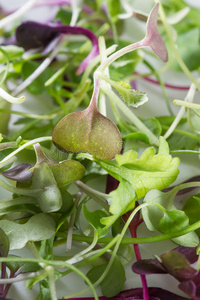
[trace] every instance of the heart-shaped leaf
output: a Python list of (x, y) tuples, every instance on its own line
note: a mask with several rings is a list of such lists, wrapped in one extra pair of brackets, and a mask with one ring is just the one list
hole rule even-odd
[(91, 154), (96, 158), (110, 160), (114, 158), (116, 154), (120, 153), (122, 146), (122, 141), (120, 133), (118, 129), (113, 122), (98, 112), (97, 108), (91, 105), (83, 111), (77, 112), (72, 113), (66, 116), (58, 123), (53, 132), (52, 139), (57, 148), (58, 148), (62, 151), (71, 152), (87, 152)]
[(72, 182), (80, 179), (84, 176), (85, 172), (85, 169), (83, 165), (77, 161), (73, 160), (68, 160), (57, 163), (52, 160), (45, 155), (41, 148), (39, 144), (37, 144), (34, 146), (37, 158), (37, 163), (33, 169), (33, 170), (37, 167), (43, 162), (47, 163), (51, 170), (59, 188), (64, 186)]

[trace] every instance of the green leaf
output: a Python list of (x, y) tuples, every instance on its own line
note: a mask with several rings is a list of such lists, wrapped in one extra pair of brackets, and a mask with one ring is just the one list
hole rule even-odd
[[(176, 43), (178, 47), (179, 54), (188, 68), (192, 71), (197, 69), (200, 65), (200, 53), (199, 34), (199, 28), (192, 28), (192, 29), (178, 35), (178, 37)], [(174, 69), (180, 71), (180, 67), (175, 60), (173, 64)]]
[[(119, 258), (115, 257), (115, 259), (110, 269), (107, 274), (103, 280), (100, 284), (102, 292), (102, 294), (106, 297), (113, 297), (117, 295), (122, 289), (124, 285), (125, 281), (125, 273), (124, 268), (119, 259)], [(104, 272), (107, 266), (107, 263), (102, 265), (93, 267), (87, 274), (87, 276), (91, 281), (93, 283), (97, 281)]]
[(85, 173), (85, 169), (82, 164), (77, 161), (73, 160), (65, 160), (67, 161), (63, 161), (58, 164), (56, 163), (49, 163), (49, 165), (52, 171), (56, 181), (58, 185), (58, 187), (61, 187), (71, 183), (77, 180), (79, 180), (83, 177)]
[(52, 172), (50, 166), (45, 162), (41, 162), (43, 163), (37, 164), (34, 168), (34, 175), (32, 179), (32, 185), (34, 189), (40, 188), (42, 192), (38, 192), (36, 196), (37, 202), (42, 211), (46, 213), (49, 212), (57, 211), (61, 208), (62, 204), (62, 196)]
[(1, 227), (0, 229), (0, 257), (7, 257), (9, 250), (9, 241), (8, 237), (5, 233)]
[(125, 212), (130, 210), (134, 208), (135, 204), (135, 191), (132, 185), (127, 181), (122, 179), (117, 189), (113, 191), (109, 194), (109, 198), (111, 202), (110, 209), (109, 208), (110, 213), (115, 214), (124, 214)]
[(103, 237), (107, 235), (109, 231), (109, 228), (107, 229), (106, 230), (100, 221), (102, 217), (103, 218), (107, 216), (107, 215), (104, 211), (100, 210), (97, 210), (93, 212), (91, 212), (87, 209), (86, 205), (83, 205), (83, 212), (85, 217), (90, 224), (98, 233), (98, 238)]
[[(1, 50), (3, 51), (0, 51), (0, 63), (3, 64), (7, 62), (7, 60), (5, 56), (6, 55), (7, 55), (8, 60), (11, 61), (15, 60), (17, 58), (21, 57), (24, 52), (24, 49), (21, 47), (20, 47), (13, 45), (8, 45), (4, 46), (1, 46), (0, 49)], [(4, 54), (5, 52), (5, 55)]]
[[(53, 70), (49, 67), (42, 72), (42, 74), (37, 77), (27, 88), (32, 94), (44, 94), (47, 90), (47, 88), (45, 86), (45, 82), (54, 74)], [(23, 80), (24, 80), (30, 76), (40, 65), (40, 63), (35, 61), (28, 61), (24, 63), (21, 71), (22, 73)]]
[(194, 232), (190, 232), (186, 234), (172, 239), (172, 241), (179, 245), (183, 246), (184, 247), (197, 247), (199, 244), (199, 236)]
[[(142, 209), (142, 213), (143, 219), (147, 227), (151, 231), (159, 231), (163, 230), (162, 232), (170, 233), (168, 230), (172, 232), (175, 231), (180, 231), (185, 228), (184, 226), (188, 223), (188, 219), (186, 215), (182, 211), (178, 211), (179, 217), (179, 224), (176, 224), (176, 213), (177, 211), (173, 203), (177, 191), (175, 188), (167, 192), (162, 192), (154, 189), (148, 192), (144, 199), (144, 203), (156, 203), (160, 204), (163, 208), (167, 210), (166, 214), (169, 214), (161, 221), (161, 229), (160, 226), (160, 222), (163, 217), (163, 211), (155, 205), (151, 205)], [(184, 235), (176, 238), (173, 238), (172, 241), (180, 245), (187, 247), (194, 247), (198, 245), (199, 241), (198, 235), (194, 231)], [(173, 212), (170, 211), (175, 211), (175, 215)], [(174, 221), (173, 223), (173, 219), (175, 219)]]
[(184, 229), (188, 226), (189, 226), (189, 219), (185, 213), (183, 211), (179, 210), (173, 210), (169, 211), (166, 211), (161, 219), (159, 223), (159, 227), (161, 232), (169, 234), (175, 232), (180, 231)]
[(5, 232), (8, 237), (10, 244), (10, 250), (19, 249), (23, 248), (27, 243), (29, 241), (41, 241), (46, 239), (50, 239), (55, 233), (55, 223), (53, 218), (49, 215), (42, 213), (35, 215), (30, 218), (27, 223), (23, 224), (19, 224), (15, 222), (7, 220), (0, 220), (0, 226)]
[(179, 158), (173, 158), (169, 154), (169, 150), (168, 145), (164, 138), (160, 137), (160, 141), (159, 150), (157, 154), (155, 154), (155, 149), (151, 147), (146, 149), (139, 158), (137, 152), (131, 150), (121, 155), (116, 155), (116, 162), (112, 161), (111, 162), (105, 161), (97, 161), (109, 174), (120, 181), (123, 179), (129, 182), (134, 188), (137, 199), (144, 197), (148, 191), (155, 188), (161, 190), (165, 188), (175, 180), (179, 172), (178, 168), (179, 162)]
[[(146, 203), (156, 203), (160, 205), (165, 209), (168, 211), (173, 210), (175, 210), (175, 206), (173, 204), (174, 199), (177, 192), (177, 191), (173, 189), (167, 192), (163, 192), (155, 189), (151, 189), (146, 195), (143, 202)], [(145, 223), (147, 227), (150, 231), (158, 231), (160, 230), (159, 225), (159, 223), (163, 216), (163, 212), (160, 208), (155, 205), (152, 205), (142, 208), (142, 215)]]
[[(190, 224), (192, 224), (198, 221), (199, 221), (200, 211), (200, 202), (199, 193), (197, 196), (193, 196), (188, 199), (185, 204), (183, 208), (183, 210), (189, 218)], [(196, 231), (199, 236), (200, 234), (200, 229), (199, 229)]]
[(129, 263), (133, 258), (134, 254), (133, 247), (129, 245), (125, 245), (121, 244), (119, 248), (117, 253), (118, 257), (120, 260), (123, 266), (124, 265), (125, 265)]

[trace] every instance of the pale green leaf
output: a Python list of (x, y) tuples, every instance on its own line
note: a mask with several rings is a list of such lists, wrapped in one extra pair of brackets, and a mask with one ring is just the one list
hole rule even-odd
[(19, 249), (23, 248), (27, 243), (29, 241), (40, 241), (51, 238), (55, 233), (55, 224), (54, 220), (50, 215), (42, 213), (35, 215), (30, 218), (27, 223), (23, 224), (19, 224), (13, 221), (7, 220), (2, 220), (0, 221), (0, 225), (1, 229), (5, 232), (8, 237), (10, 244), (10, 250)]

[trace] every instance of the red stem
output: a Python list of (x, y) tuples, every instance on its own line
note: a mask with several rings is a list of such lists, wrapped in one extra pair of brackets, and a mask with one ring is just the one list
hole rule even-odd
[[(133, 219), (129, 226), (129, 230), (132, 238), (137, 238), (137, 229), (139, 225), (143, 222), (143, 220), (142, 218), (138, 219), (138, 215), (135, 216), (137, 217)], [(142, 284), (143, 292), (143, 300), (149, 300), (148, 286), (147, 283), (146, 276), (144, 275), (140, 275)], [(137, 261), (141, 260), (141, 255), (138, 243), (133, 245)], [(129, 216), (129, 215), (128, 213), (123, 216), (124, 221), (128, 221), (127, 220)]]

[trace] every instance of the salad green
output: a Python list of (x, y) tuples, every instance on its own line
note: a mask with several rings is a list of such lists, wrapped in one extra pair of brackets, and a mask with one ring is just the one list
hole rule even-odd
[[(200, 10), (188, 5), (185, 1), (165, 0), (152, 3), (150, 12), (139, 11), (134, 1), (41, 0), (30, 0), (14, 11), (7, 11), (2, 3), (0, 26), (1, 30), (0, 59), (0, 184), (2, 193), (0, 203), (0, 299), (12, 299), (16, 282), (23, 282), (22, 288), (30, 299), (41, 300), (52, 300), (84, 297), (85, 293), (91, 296), (85, 299), (121, 299), (166, 300), (200, 299), (200, 260), (199, 256), (200, 212), (200, 177), (189, 170), (182, 171), (184, 165), (199, 155), (200, 107), (194, 96), (200, 90), (199, 75), (200, 58), (199, 51)], [(150, 274), (167, 274), (177, 287), (176, 291), (156, 283), (149, 285), (148, 280)], [(138, 88), (138, 82), (146, 82), (161, 93), (158, 106), (165, 114), (156, 115), (156, 105), (147, 90)], [(144, 31), (144, 36), (139, 40), (131, 28), (128, 38), (123, 30), (131, 20)], [(186, 86), (165, 81), (168, 73), (186, 78)], [(150, 244), (155, 245), (153, 253), (143, 257), (142, 248)], [(170, 100), (167, 89), (172, 89), (177, 93), (185, 91), (185, 98), (177, 96)], [(52, 12), (38, 21), (37, 16), (43, 8)], [(166, 251), (158, 252), (157, 244), (164, 245)], [(140, 117), (147, 106), (148, 117)], [(135, 283), (135, 275), (140, 278), (141, 284)], [(36, 13), (36, 18), (29, 17), (32, 11)], [(76, 282), (70, 287), (74, 273)], [(58, 285), (64, 282), (64, 288), (60, 289)]]

